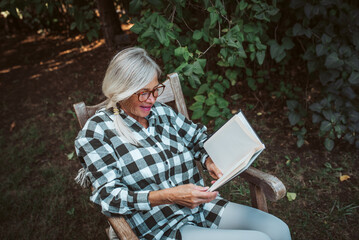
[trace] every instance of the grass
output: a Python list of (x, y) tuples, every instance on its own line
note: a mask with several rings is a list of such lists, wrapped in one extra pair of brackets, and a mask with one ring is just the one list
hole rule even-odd
[[(1, 169), (0, 206), (1, 225), (0, 230), (0, 239), (104, 239), (104, 231), (98, 231), (98, 226), (105, 228), (106, 223), (103, 217), (99, 215), (95, 208), (88, 200), (88, 191), (80, 190), (73, 181), (74, 171), (71, 166), (63, 166), (61, 156), (57, 164), (48, 160), (53, 152), (48, 150), (47, 142), (43, 137), (42, 128), (36, 123), (29, 121), (20, 129), (13, 132), (11, 136), (7, 138), (2, 134), (0, 140), (2, 152), (5, 157), (1, 158), (1, 165), (6, 167)], [(64, 131), (61, 137), (66, 151), (72, 143), (77, 131), (70, 127)], [(97, 219), (92, 217), (97, 215)]]

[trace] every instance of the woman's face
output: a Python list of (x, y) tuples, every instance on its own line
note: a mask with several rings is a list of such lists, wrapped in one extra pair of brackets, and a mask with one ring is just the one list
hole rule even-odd
[[(126, 100), (120, 102), (121, 107), (127, 114), (135, 119), (141, 123), (145, 117), (149, 115), (151, 108), (156, 101), (156, 98), (151, 93), (148, 99), (142, 102), (139, 101), (138, 96), (137, 94), (133, 94), (131, 97)], [(156, 75), (151, 82), (138, 92), (145, 90), (149, 90), (150, 91), (154, 89), (159, 83)]]

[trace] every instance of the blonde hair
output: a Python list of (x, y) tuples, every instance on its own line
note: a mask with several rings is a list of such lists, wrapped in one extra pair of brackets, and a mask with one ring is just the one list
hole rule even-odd
[[(121, 101), (125, 100), (132, 96), (133, 94), (146, 86), (153, 80), (155, 76), (160, 77), (161, 71), (159, 67), (150, 57), (144, 49), (135, 47), (131, 47), (123, 50), (116, 54), (111, 61), (108, 67), (103, 81), (102, 88), (104, 95), (108, 98), (109, 102), (106, 108), (116, 107), (116, 104)], [(135, 137), (133, 133), (126, 124), (120, 115), (115, 115), (115, 121), (114, 119), (115, 128), (118, 134), (132, 144), (139, 146), (139, 142)]]

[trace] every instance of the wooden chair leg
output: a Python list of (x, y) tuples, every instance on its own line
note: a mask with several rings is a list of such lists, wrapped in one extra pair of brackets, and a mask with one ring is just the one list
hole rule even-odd
[(249, 183), (251, 198), (252, 206), (261, 210), (265, 212), (268, 212), (268, 210), (266, 198), (264, 193), (260, 187), (254, 184), (250, 183)]

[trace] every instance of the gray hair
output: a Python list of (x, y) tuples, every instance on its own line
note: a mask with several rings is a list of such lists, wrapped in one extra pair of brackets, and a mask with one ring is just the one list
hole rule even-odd
[[(158, 65), (150, 57), (144, 49), (135, 47), (131, 47), (123, 50), (116, 54), (109, 64), (103, 81), (102, 88), (104, 95), (108, 98), (109, 102), (106, 108), (116, 107), (116, 103), (127, 99), (133, 95), (136, 92), (143, 88), (151, 82), (155, 76), (160, 77), (161, 71)], [(120, 115), (115, 115), (115, 119), (114, 122), (117, 133), (122, 137), (131, 143), (138, 146), (141, 144), (139, 142), (135, 137)]]

